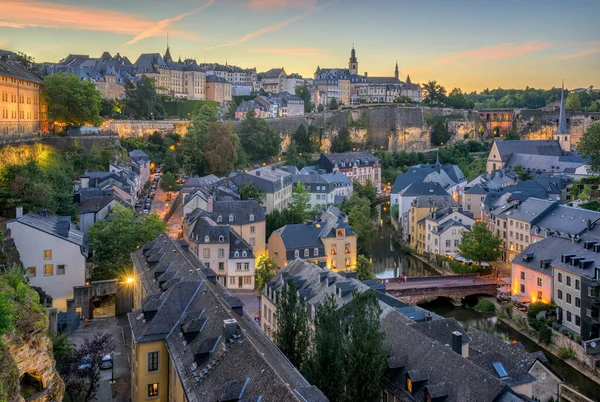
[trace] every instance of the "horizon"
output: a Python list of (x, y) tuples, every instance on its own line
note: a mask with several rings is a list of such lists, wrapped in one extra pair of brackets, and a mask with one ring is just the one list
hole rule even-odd
[[(173, 58), (191, 58), (199, 62), (227, 64), (264, 71), (283, 66), (287, 73), (297, 73), (311, 79), (316, 68), (346, 68), (353, 44), (356, 50), (361, 75), (368, 71), (369, 76), (392, 76), (397, 60), (402, 81), (410, 74), (412, 82), (425, 83), (434, 79), (449, 91), (456, 87), (468, 92), (490, 89), (559, 88), (563, 78), (568, 89), (600, 87), (600, 34), (595, 27), (594, 16), (600, 14), (600, 1), (578, 0), (565, 4), (554, 0), (546, 1), (542, 9), (533, 1), (509, 0), (501, 4), (491, 3), (483, 6), (468, 0), (455, 1), (451, 4), (438, 0), (428, 2), (380, 0), (370, 3), (356, 0), (328, 0), (176, 0), (166, 4), (152, 0), (132, 0), (124, 4), (116, 0), (108, 0), (101, 4), (82, 4), (75, 0), (10, 0), (0, 2), (0, 48), (30, 55), (38, 62), (57, 62), (70, 54), (85, 54), (98, 58), (104, 51), (125, 56), (134, 64), (141, 53), (164, 53), (168, 42)], [(390, 11), (377, 13), (372, 11), (382, 9)]]

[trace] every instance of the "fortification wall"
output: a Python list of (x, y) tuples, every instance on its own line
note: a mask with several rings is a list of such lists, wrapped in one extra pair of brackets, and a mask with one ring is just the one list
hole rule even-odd
[(139, 137), (157, 132), (165, 134), (173, 132), (184, 136), (187, 131), (187, 127), (191, 124), (191, 121), (185, 120), (154, 120), (150, 121), (136, 120), (106, 120), (99, 129), (102, 131), (116, 133), (121, 137)]

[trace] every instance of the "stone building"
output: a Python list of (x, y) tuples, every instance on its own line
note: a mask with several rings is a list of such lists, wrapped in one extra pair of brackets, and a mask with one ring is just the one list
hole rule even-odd
[(273, 167), (263, 167), (247, 172), (235, 172), (230, 175), (230, 179), (237, 188), (241, 187), (245, 183), (250, 183), (256, 187), (264, 193), (261, 206), (265, 208), (265, 212), (268, 214), (275, 210), (281, 211), (288, 206), (291, 201), (293, 187), (292, 174), (277, 168)]
[(221, 104), (232, 101), (232, 84), (224, 79), (216, 76), (206, 76), (206, 100), (215, 101)]
[(373, 184), (378, 191), (381, 189), (381, 163), (378, 158), (367, 152), (346, 152), (344, 153), (321, 154), (317, 166), (322, 169), (327, 173), (331, 173), (340, 172), (352, 180), (355, 180), (362, 184), (369, 181)]

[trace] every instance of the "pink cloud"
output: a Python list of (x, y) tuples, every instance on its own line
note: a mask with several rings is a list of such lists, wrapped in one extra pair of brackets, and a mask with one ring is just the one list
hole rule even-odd
[(590, 49), (581, 51), (574, 53), (561, 56), (557, 57), (556, 60), (566, 60), (575, 58), (584, 57), (589, 55), (600, 54), (600, 48), (593, 48), (595, 49)]
[(252, 49), (249, 50), (253, 53), (272, 54), (277, 55), (286, 55), (306, 57), (318, 57), (323, 56), (324, 50), (322, 49), (306, 47), (298, 47), (294, 48), (274, 48)]
[[(161, 21), (152, 21), (137, 15), (114, 11), (93, 7), (50, 3), (34, 0), (18, 0), (0, 1), (0, 26), (16, 28), (37, 27), (56, 29), (66, 29), (109, 32), (132, 35), (140, 38), (135, 41), (158, 34), (160, 30), (165, 28), (172, 23), (198, 10)], [(180, 37), (186, 35), (183, 31), (171, 30), (172, 35)], [(215, 1), (210, 0), (210, 5)]]
[(281, 8), (286, 7), (309, 8), (316, 6), (316, 0), (251, 0), (247, 5), (252, 8), (256, 8), (260, 9), (267, 8)]

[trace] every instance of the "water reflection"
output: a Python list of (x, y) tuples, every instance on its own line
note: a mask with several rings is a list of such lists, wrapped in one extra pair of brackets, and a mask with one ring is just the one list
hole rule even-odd
[(476, 298), (466, 300), (469, 306), (455, 307), (447, 299), (438, 299), (432, 302), (421, 305), (424, 308), (445, 317), (453, 317), (466, 329), (472, 327), (494, 336), (508, 343), (520, 342), (528, 352), (532, 352), (542, 350), (548, 359), (548, 365), (555, 371), (564, 378), (566, 383), (574, 387), (593, 400), (600, 402), (600, 386), (577, 371), (529, 339), (502, 322), (493, 314), (479, 313), (471, 308), (476, 302)]

